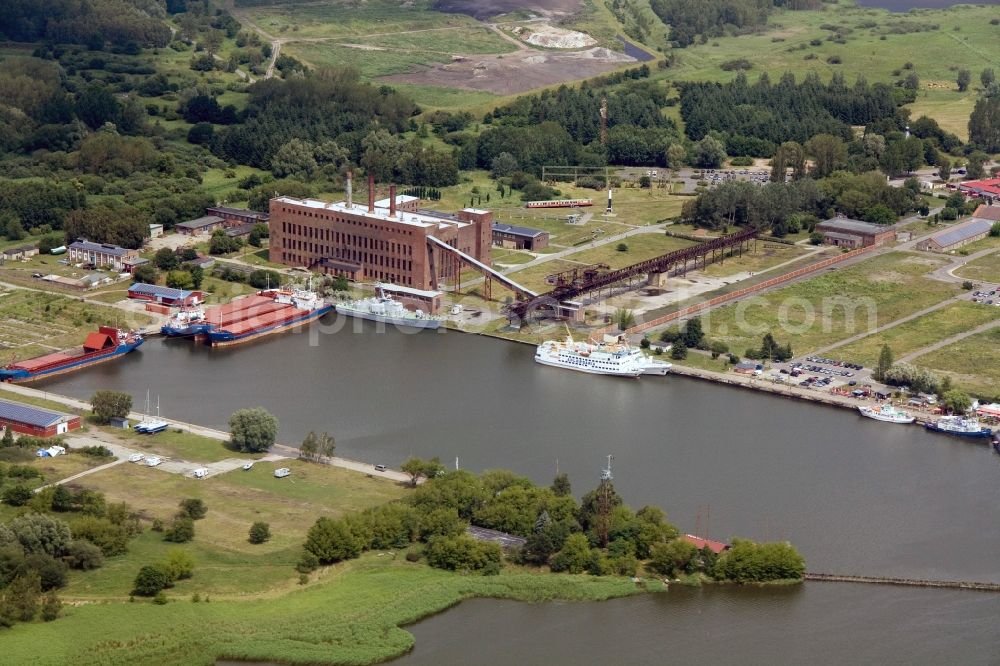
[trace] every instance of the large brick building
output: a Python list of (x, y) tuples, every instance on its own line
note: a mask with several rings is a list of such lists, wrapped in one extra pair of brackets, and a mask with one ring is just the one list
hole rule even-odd
[(875, 245), (894, 238), (896, 229), (892, 226), (878, 225), (842, 217), (836, 217), (817, 224), (815, 230), (823, 235), (825, 243), (844, 248), (853, 249)]
[(368, 206), (353, 203), (349, 192), (347, 201), (331, 202), (282, 196), (270, 201), (270, 261), (291, 266), (302, 266), (331, 275), (343, 276), (353, 281), (380, 281), (421, 290), (437, 289), (438, 279), (447, 279), (456, 275), (459, 268), (459, 258), (440, 248), (432, 248), (427, 238), (432, 236), (484, 264), (489, 265), (492, 240), (492, 212), (467, 208), (452, 214), (420, 210), (412, 197), (396, 197), (393, 187), (388, 200), (376, 202), (370, 182)]

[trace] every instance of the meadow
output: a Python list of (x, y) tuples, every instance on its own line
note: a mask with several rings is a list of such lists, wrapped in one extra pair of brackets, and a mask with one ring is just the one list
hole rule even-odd
[(1000, 327), (992, 330), (965, 338), (957, 342), (915, 359), (914, 364), (928, 369), (938, 374), (951, 377), (955, 384), (977, 395), (991, 398), (995, 401), (1000, 401)]
[(1000, 257), (995, 252), (971, 261), (961, 268), (955, 270), (955, 275), (972, 280), (982, 281), (996, 283), (1000, 283)]
[(781, 344), (790, 343), (797, 354), (805, 353), (916, 312), (957, 294), (960, 289), (955, 285), (925, 279), (924, 275), (944, 263), (945, 259), (900, 252), (891, 252), (836, 271), (822, 274), (735, 304), (723, 306), (702, 316), (707, 337), (724, 341), (737, 354), (750, 347), (759, 347), (761, 335), (771, 331)]
[(883, 345), (888, 344), (896, 359), (940, 341), (981, 325), (999, 317), (1000, 313), (996, 307), (966, 302), (956, 302), (936, 311), (836, 349), (830, 354), (838, 358), (874, 367)]

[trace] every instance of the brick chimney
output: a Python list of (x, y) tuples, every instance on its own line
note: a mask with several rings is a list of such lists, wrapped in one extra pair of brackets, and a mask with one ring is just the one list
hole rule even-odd
[(374, 213), (375, 209), (375, 191), (374, 174), (369, 172), (368, 177), (368, 213)]
[(396, 217), (396, 186), (393, 184), (389, 186), (389, 217)]

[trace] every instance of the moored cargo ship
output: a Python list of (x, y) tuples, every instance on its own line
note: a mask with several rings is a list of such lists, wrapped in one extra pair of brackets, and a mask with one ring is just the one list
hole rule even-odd
[(247, 342), (253, 339), (297, 327), (318, 319), (332, 310), (332, 306), (327, 304), (316, 294), (310, 291), (281, 289), (263, 290), (252, 296), (206, 311), (208, 328), (204, 335), (212, 346), (225, 346)]
[(161, 327), (161, 334), (167, 337), (191, 337), (205, 334), (209, 330), (210, 325), (206, 319), (204, 310), (200, 308), (181, 310), (171, 316), (167, 323)]
[(137, 333), (124, 331), (114, 327), (100, 326), (98, 331), (90, 333), (81, 346), (21, 361), (14, 362), (0, 369), (0, 381), (24, 383), (81, 369), (89, 366), (118, 358), (134, 350), (143, 343), (143, 338)]

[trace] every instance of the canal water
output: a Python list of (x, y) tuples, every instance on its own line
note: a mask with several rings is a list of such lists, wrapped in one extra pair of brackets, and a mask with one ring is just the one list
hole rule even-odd
[[(46, 382), (38, 388), (86, 399), (101, 387), (129, 391), (141, 408), (147, 389), (160, 400), (162, 416), (223, 428), (231, 411), (261, 405), (280, 418), (279, 440), (295, 444), (311, 429), (335, 435), (338, 455), (395, 466), (409, 456), (435, 456), (468, 469), (509, 468), (546, 483), (558, 469), (569, 473), (577, 495), (596, 486), (607, 454), (612, 454), (615, 485), (631, 505), (659, 504), (682, 530), (717, 538), (789, 539), (805, 554), (810, 571), (1000, 582), (998, 511), (1000, 504), (1000, 459), (985, 445), (952, 439), (913, 427), (881, 424), (842, 410), (676, 376), (623, 379), (592, 376), (536, 365), (532, 347), (452, 331), (407, 334), (353, 321), (340, 331), (317, 334), (316, 328), (228, 349), (213, 349), (183, 341), (153, 339), (124, 359)], [(823, 632), (822, 619), (834, 607), (842, 618), (855, 617), (858, 632), (883, 625), (887, 605), (944, 630), (956, 624), (980, 637), (977, 646), (997, 647), (995, 630), (979, 632), (981, 613), (990, 608), (992, 621), (1000, 617), (994, 596), (933, 590), (887, 591), (883, 588), (810, 583), (804, 590), (758, 599), (728, 590), (710, 593), (704, 608), (690, 600), (677, 607), (673, 590), (666, 598), (618, 601), (611, 604), (522, 606), (487, 602), (463, 603), (453, 612), (414, 627), (419, 639), (440, 626), (443, 640), (458, 613), (463, 632), (480, 624), (484, 641), (501, 640), (507, 627), (516, 634), (520, 617), (552, 617), (552, 650), (571, 650), (557, 636), (586, 636), (595, 617), (609, 634), (644, 626), (654, 642), (674, 615), (695, 613), (703, 632), (716, 636), (718, 621), (783, 626), (802, 609), (813, 609), (814, 632)], [(780, 653), (778, 646), (761, 640), (755, 662)]]

